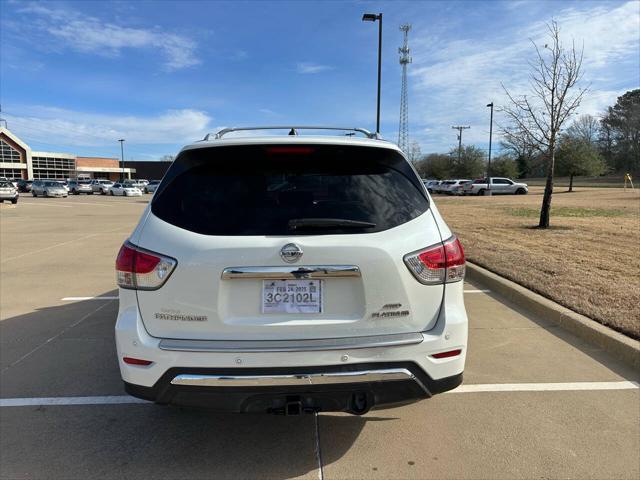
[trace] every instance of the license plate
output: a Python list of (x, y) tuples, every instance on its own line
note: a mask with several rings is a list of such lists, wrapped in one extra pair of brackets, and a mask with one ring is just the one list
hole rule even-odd
[(262, 313), (321, 313), (323, 305), (322, 298), (322, 280), (263, 280), (262, 297)]

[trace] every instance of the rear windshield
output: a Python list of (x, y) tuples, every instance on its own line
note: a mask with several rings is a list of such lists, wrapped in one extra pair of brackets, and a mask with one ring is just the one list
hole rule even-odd
[(248, 146), (216, 147), (190, 150), (181, 153), (170, 168), (153, 198), (151, 208), (154, 215), (180, 228), (207, 235), (290, 235), (370, 233), (389, 229), (414, 219), (428, 209), (428, 201), (420, 180), (403, 157), (394, 150), (357, 146), (295, 145), (256, 145)]

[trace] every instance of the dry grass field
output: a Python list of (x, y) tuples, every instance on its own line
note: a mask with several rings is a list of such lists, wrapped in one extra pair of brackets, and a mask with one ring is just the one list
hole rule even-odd
[(465, 197), (435, 197), (436, 204), (450, 226), (462, 240), (468, 259), (595, 320), (638, 339), (640, 338), (640, 190), (631, 191), (620, 188), (579, 188), (572, 193), (567, 193), (565, 188), (556, 188), (552, 204), (551, 229), (541, 230), (536, 228), (543, 191), (543, 187), (532, 187), (528, 196)]

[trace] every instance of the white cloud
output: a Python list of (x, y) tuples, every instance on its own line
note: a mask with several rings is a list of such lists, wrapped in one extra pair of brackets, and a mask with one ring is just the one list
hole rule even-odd
[(20, 116), (2, 112), (12, 131), (29, 143), (53, 144), (67, 146), (97, 146), (112, 145), (118, 138), (125, 138), (129, 144), (182, 144), (203, 138), (209, 132), (211, 118), (204, 112), (190, 109), (168, 110), (155, 116), (110, 115), (81, 112), (49, 107), (30, 106), (20, 108)]
[(320, 73), (326, 71), (332, 70), (335, 68), (333, 66), (318, 64), (311, 62), (299, 62), (296, 66), (297, 73), (302, 74), (315, 74)]
[(166, 70), (171, 71), (193, 66), (201, 63), (195, 53), (197, 45), (194, 41), (187, 37), (157, 29), (130, 28), (103, 21), (95, 17), (85, 15), (73, 10), (54, 9), (40, 3), (33, 3), (20, 10), (33, 16), (33, 20), (30, 25), (50, 35), (59, 41), (62, 46), (83, 52), (92, 53), (104, 56), (120, 56), (122, 49), (156, 49), (162, 52), (165, 58), (164, 65)]
[[(424, 151), (444, 150), (456, 145), (456, 132), (450, 129), (452, 125), (471, 125), (471, 129), (464, 132), (463, 141), (470, 143), (484, 143), (488, 141), (489, 125), (489, 109), (484, 105), (492, 101), (497, 105), (507, 103), (500, 83), (516, 94), (530, 91), (528, 62), (534, 55), (531, 39), (538, 43), (546, 43), (546, 21), (535, 21), (518, 28), (493, 33), (488, 40), (465, 38), (447, 42), (433, 36), (415, 39), (414, 63), (410, 69), (412, 83), (410, 115), (413, 126), (412, 136), (421, 143)], [(628, 88), (637, 88), (640, 48), (638, 41), (640, 34), (640, 3), (630, 2), (625, 4), (596, 6), (580, 10), (573, 8), (560, 11), (554, 17), (560, 26), (563, 43), (568, 47), (573, 40), (579, 48), (584, 44), (584, 85), (592, 85), (583, 101), (579, 113), (599, 114)], [(627, 78), (621, 77), (620, 71), (627, 72)]]

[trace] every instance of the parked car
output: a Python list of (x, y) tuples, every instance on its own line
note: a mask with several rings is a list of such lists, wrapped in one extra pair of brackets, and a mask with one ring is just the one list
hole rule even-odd
[(133, 179), (129, 179), (122, 182), (123, 184), (124, 185), (137, 188), (141, 190), (144, 188), (145, 184), (140, 182), (140, 181)]
[(110, 195), (125, 196), (142, 196), (142, 191), (137, 187), (120, 183), (116, 183), (109, 188)]
[(92, 195), (94, 192), (91, 184), (87, 181), (81, 180), (82, 181), (74, 180), (70, 180), (68, 183), (69, 193), (74, 195), (85, 194)]
[(445, 180), (440, 183), (436, 190), (436, 193), (444, 194), (448, 193), (450, 187), (456, 183), (456, 180)]
[(33, 197), (41, 196), (48, 197), (67, 197), (68, 193), (62, 184), (59, 182), (51, 180), (35, 180), (32, 184), (32, 188), (31, 192)]
[(19, 179), (17, 182), (17, 187), (19, 192), (27, 193), (31, 191), (31, 186), (33, 182), (32, 180)]
[(99, 193), (104, 195), (108, 194), (110, 189), (115, 183), (111, 181), (106, 179), (96, 179), (91, 181), (91, 186), (94, 193)]
[(414, 401), (455, 388), (462, 382), (467, 340), (467, 318), (463, 301), (464, 255), (462, 246), (431, 203), (417, 175), (397, 146), (368, 133), (367, 138), (284, 136), (224, 139), (225, 129), (212, 139), (185, 146), (174, 161), (130, 238), (122, 246), (115, 262), (119, 290), (119, 311), (115, 329), (119, 366), (128, 394), (163, 404), (200, 405), (224, 411), (287, 413), (342, 411), (361, 415), (371, 408)]
[(13, 204), (17, 204), (19, 197), (19, 193), (17, 188), (9, 181), (0, 181), (0, 202), (4, 202), (5, 200), (9, 201)]
[(145, 193), (154, 193), (160, 184), (161, 180), (151, 180), (148, 184), (143, 187), (144, 194)]
[(465, 179), (456, 179), (454, 180), (449, 180), (445, 182), (445, 187), (443, 187), (442, 192), (443, 193), (451, 195), (456, 194), (453, 190), (457, 191), (458, 188), (462, 185), (471, 180)]
[[(528, 194), (528, 185), (524, 183), (519, 183), (507, 178), (495, 177), (491, 177), (491, 192), (493, 195), (502, 194)], [(463, 189), (464, 194), (469, 195), (483, 195), (487, 193), (488, 187), (487, 178), (473, 180), (473, 182), (465, 185)]]
[(448, 193), (452, 195), (460, 196), (464, 195), (464, 186), (467, 184), (472, 183), (472, 180), (463, 180), (458, 184), (451, 187)]
[(426, 187), (430, 194), (431, 193), (435, 193), (434, 189), (439, 186), (440, 182), (439, 180), (432, 180), (427, 182)]
[(150, 183), (149, 180), (145, 179), (136, 179), (138, 180), (134, 180), (140, 185), (145, 186), (149, 184)]

